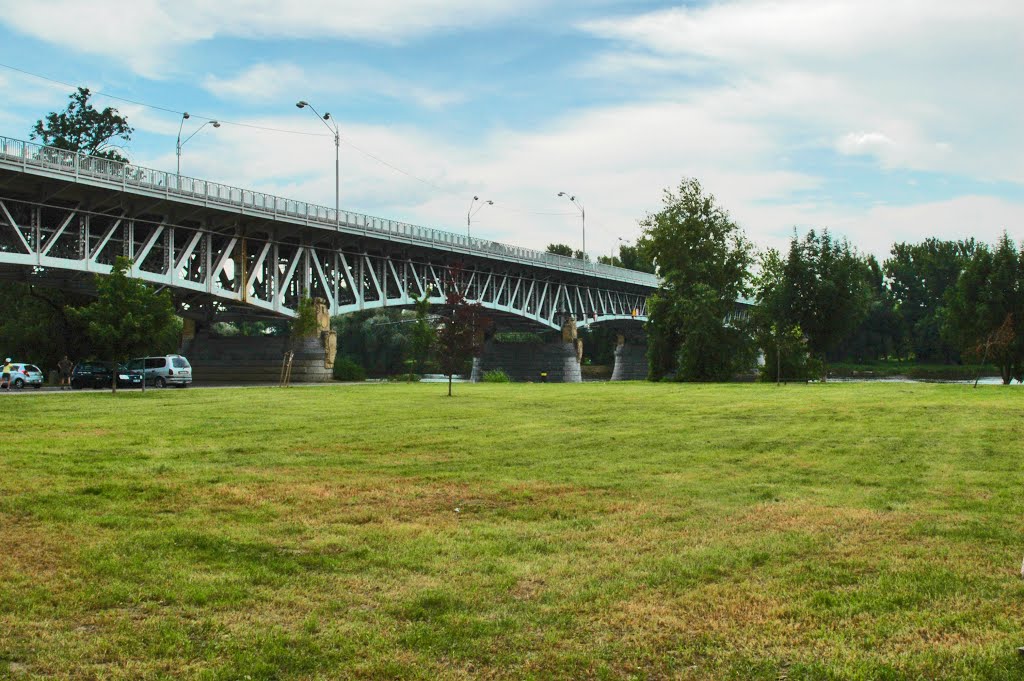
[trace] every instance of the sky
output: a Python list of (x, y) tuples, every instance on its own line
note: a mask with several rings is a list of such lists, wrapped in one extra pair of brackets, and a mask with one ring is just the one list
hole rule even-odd
[(784, 248), (793, 232), (827, 228), (864, 252), (885, 258), (893, 242), (974, 237), (991, 243), (1003, 232), (1024, 241), (1024, 4), (1017, 0), (727, 0), (675, 3), (646, 0), (309, 0), (286, 3), (251, 0), (132, 1), (0, 0), (0, 135), (26, 140), (35, 120), (66, 105), (73, 84), (122, 99), (97, 96), (94, 104), (119, 108), (136, 130), (124, 153), (138, 165), (173, 171), (181, 112), (188, 111), (183, 138), (209, 119), (224, 121), (220, 128), (204, 127), (182, 147), (182, 174), (334, 206), (334, 140), (322, 121), (294, 104), (305, 99), (341, 126), (340, 196), (343, 209), (464, 233), (471, 198), (494, 201), (473, 216), (472, 235), (540, 249), (555, 241), (581, 246), (581, 215), (558, 191), (575, 195), (586, 210), (586, 246), (591, 256), (605, 255), (640, 235), (639, 219), (661, 208), (664, 191), (696, 177), (760, 248)]

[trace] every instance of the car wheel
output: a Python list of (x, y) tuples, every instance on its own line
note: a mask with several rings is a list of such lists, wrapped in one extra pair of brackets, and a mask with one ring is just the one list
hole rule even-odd
[(183, 389), (188, 387), (188, 384), (186, 383), (181, 383), (177, 385), (178, 388)]
[(33, 385), (33, 388), (39, 390), (37, 389), (41, 389), (42, 385), (40, 384), (37, 384)]
[(154, 385), (158, 388), (165, 388), (167, 384), (165, 378), (159, 375), (154, 381)]
[(23, 379), (19, 378), (14, 381), (14, 387), (19, 390), (24, 388), (25, 383)]

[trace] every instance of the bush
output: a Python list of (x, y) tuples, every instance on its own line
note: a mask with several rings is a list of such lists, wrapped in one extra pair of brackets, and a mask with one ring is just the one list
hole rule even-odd
[(540, 334), (529, 332), (499, 332), (494, 335), (493, 339), (496, 343), (519, 344), (538, 344), (543, 343), (543, 339)]
[(507, 383), (511, 382), (510, 377), (501, 369), (496, 369), (485, 372), (482, 378), (482, 382), (491, 383)]
[(363, 367), (358, 364), (348, 356), (339, 356), (336, 359), (333, 369), (333, 376), (336, 380), (347, 381), (362, 381), (366, 380), (366, 373)]

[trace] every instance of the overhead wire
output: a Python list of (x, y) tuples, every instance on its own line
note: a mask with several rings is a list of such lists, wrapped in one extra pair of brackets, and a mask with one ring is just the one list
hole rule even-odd
[[(357, 152), (409, 178), (445, 194), (454, 196), (461, 193), (453, 189), (442, 187), (434, 182), (415, 175), (360, 147), (344, 135), (339, 135), (340, 141)], [(195, 114), (190, 112), (189, 117), (209, 121), (216, 121), (223, 125), (229, 125), (264, 131), (312, 137), (329, 137), (328, 133), (318, 133), (260, 125)], [(109, 99), (168, 113), (182, 115), (186, 112), (167, 107), (149, 103), (97, 90), (91, 90), (91, 94)], [(493, 207), (503, 211), (542, 216), (568, 216), (576, 213), (567, 211), (540, 211), (504, 205), (496, 201)], [(80, 86), (39, 74), (4, 63), (0, 63), (0, 67), (37, 79), (75, 89)]]

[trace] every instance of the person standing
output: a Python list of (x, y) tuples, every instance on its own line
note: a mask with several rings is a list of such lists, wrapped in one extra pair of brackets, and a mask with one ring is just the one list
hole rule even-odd
[(13, 369), (11, 357), (6, 358), (0, 374), (0, 388), (10, 390), (11, 386), (11, 373)]
[(71, 389), (70, 381), (73, 365), (66, 354), (58, 363), (58, 367), (60, 380), (60, 390)]

